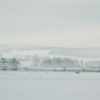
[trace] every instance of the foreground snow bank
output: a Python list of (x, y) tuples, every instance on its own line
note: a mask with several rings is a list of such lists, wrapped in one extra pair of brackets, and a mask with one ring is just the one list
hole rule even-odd
[(78, 74), (70, 72), (57, 72), (33, 71), (35, 72), (29, 71), (24, 72), (20, 71), (0, 71), (0, 99), (3, 100), (100, 100), (100, 73), (82, 73)]

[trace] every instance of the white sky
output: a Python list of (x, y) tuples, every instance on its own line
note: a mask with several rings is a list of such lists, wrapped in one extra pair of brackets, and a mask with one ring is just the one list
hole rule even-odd
[(50, 46), (72, 47), (100, 47), (100, 0), (0, 0), (0, 44), (34, 44)]

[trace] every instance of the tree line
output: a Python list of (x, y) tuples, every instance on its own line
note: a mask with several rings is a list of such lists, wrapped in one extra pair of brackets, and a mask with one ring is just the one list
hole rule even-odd
[(51, 68), (56, 67), (56, 68), (59, 67), (63, 68), (65, 70), (69, 69), (73, 69), (88, 70), (100, 70), (100, 60), (91, 60), (85, 61), (76, 59), (68, 58), (54, 57), (55, 58), (43, 57), (35, 56), (33, 60), (33, 66), (38, 67), (53, 67)]
[(4, 58), (1, 58), (0, 61), (0, 69), (5, 70), (17, 70), (19, 68), (20, 64), (20, 62), (15, 58), (8, 59)]

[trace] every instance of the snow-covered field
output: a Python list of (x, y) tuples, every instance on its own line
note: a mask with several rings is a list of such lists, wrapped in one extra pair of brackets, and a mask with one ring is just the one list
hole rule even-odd
[(55, 72), (37, 71), (0, 71), (0, 100), (100, 100), (100, 73), (88, 73), (86, 72), (77, 74), (73, 72)]

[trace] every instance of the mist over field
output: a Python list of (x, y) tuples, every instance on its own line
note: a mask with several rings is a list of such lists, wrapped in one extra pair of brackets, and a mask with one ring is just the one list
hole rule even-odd
[(100, 12), (100, 0), (0, 0), (0, 100), (100, 100)]
[[(40, 70), (59, 70), (64, 71), (73, 70), (77, 70), (86, 71), (84, 70), (93, 71), (100, 71), (100, 48), (70, 48), (54, 47), (50, 47), (34, 45), (0, 45), (1, 50), (0, 51), (0, 63), (1, 67), (0, 69), (8, 69), (23, 69)], [(16, 67), (14, 68), (13, 68), (14, 64), (14, 62)]]

